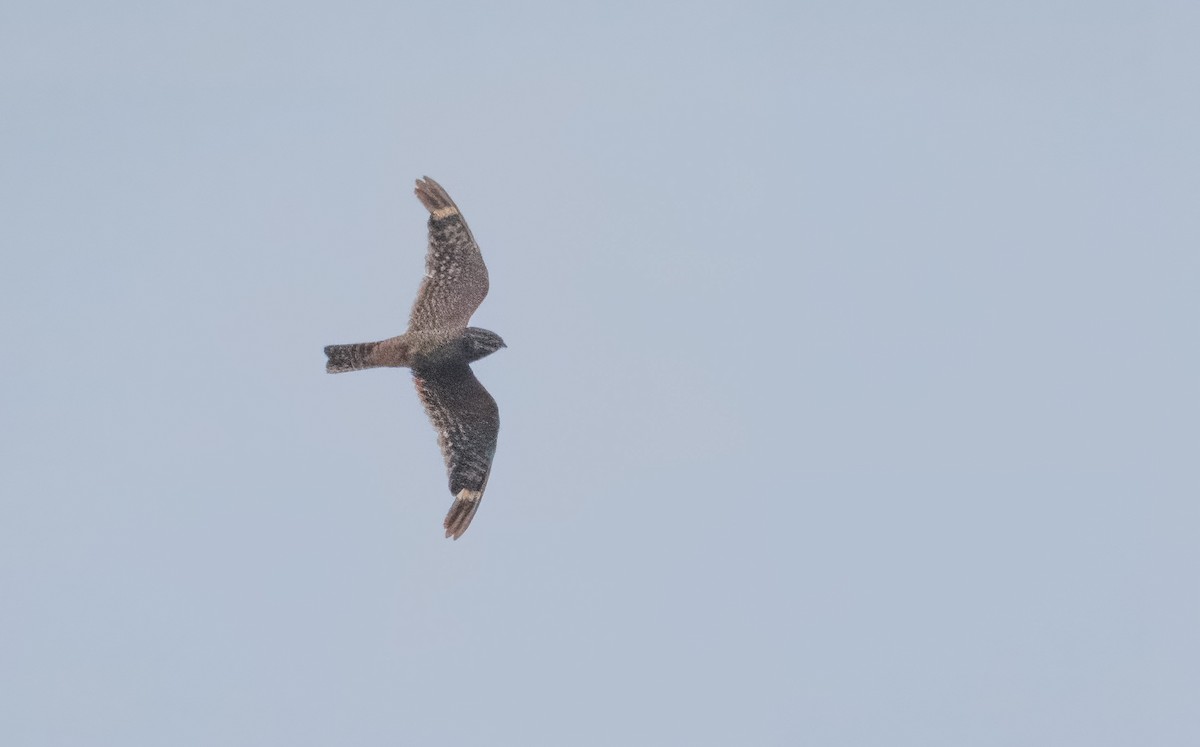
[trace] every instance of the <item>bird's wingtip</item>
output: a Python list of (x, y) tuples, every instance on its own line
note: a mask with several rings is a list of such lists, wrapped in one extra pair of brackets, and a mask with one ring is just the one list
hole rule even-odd
[(416, 180), (414, 193), (434, 219), (439, 219), (449, 217), (459, 213), (457, 206), (445, 190), (432, 178), (426, 176)]
[(444, 523), (447, 538), (456, 540), (462, 536), (469, 526), (480, 504), (483, 493), (477, 490), (462, 489), (458, 492), (454, 503), (445, 518)]

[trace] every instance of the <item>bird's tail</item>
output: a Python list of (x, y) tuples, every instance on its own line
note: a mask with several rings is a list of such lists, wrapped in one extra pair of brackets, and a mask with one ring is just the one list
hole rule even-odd
[(327, 373), (338, 373), (375, 367), (381, 364), (371, 361), (371, 354), (380, 343), (374, 342), (325, 346), (324, 351), (328, 358), (326, 366)]

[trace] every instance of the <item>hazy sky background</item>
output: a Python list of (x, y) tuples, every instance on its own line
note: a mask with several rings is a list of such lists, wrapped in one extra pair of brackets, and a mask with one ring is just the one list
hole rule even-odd
[[(0, 367), (0, 739), (6, 746), (519, 745), (1200, 745), (1200, 111), (1200, 6), (1192, 2), (1080, 2), (512, 3), (303, 2), (7, 3), (0, 12)], [(411, 183), (428, 173), (455, 197), (484, 249), (493, 289), (474, 319), (510, 345), (475, 368), (501, 406), (501, 440), (485, 503), (461, 542), (441, 537), (450, 498), (435, 439), (405, 371), (326, 376), (322, 346), (399, 334), (422, 274), (426, 219)]]

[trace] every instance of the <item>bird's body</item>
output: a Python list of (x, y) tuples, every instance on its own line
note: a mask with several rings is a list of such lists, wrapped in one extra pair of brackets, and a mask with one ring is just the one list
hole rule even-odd
[(412, 369), (417, 391), (438, 435), (455, 501), (445, 519), (446, 536), (457, 539), (467, 529), (479, 505), (488, 480), (499, 428), (498, 409), (493, 399), (475, 377), (469, 364), (505, 346), (498, 334), (466, 324), (488, 292), (488, 275), (477, 244), (456, 206), (439, 184), (428, 178), (417, 181), (416, 194), (429, 211), (429, 247), (426, 259), (426, 274), (414, 303), (407, 333), (381, 341), (325, 347), (327, 372), (335, 373), (379, 367), (406, 367)]
[(335, 373), (379, 367), (396, 367), (434, 369), (458, 362), (469, 363), (495, 351), (485, 348), (489, 336), (499, 338), (489, 331), (476, 328), (417, 330), (380, 341), (327, 347), (327, 372)]

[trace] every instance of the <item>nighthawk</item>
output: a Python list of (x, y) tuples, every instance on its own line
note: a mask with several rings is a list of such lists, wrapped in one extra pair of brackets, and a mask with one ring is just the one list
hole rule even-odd
[(415, 194), (429, 212), (426, 270), (404, 334), (377, 342), (326, 346), (326, 372), (335, 373), (378, 367), (407, 367), (411, 370), (419, 397), (438, 434), (454, 501), (443, 523), (447, 537), (458, 539), (466, 531), (478, 509), (487, 484), (496, 447), (499, 425), (498, 408), (493, 398), (475, 377), (469, 364), (507, 346), (494, 332), (467, 325), (471, 316), (485, 298), (489, 289), (488, 274), (479, 248), (461, 212), (445, 190), (431, 178), (417, 179)]

